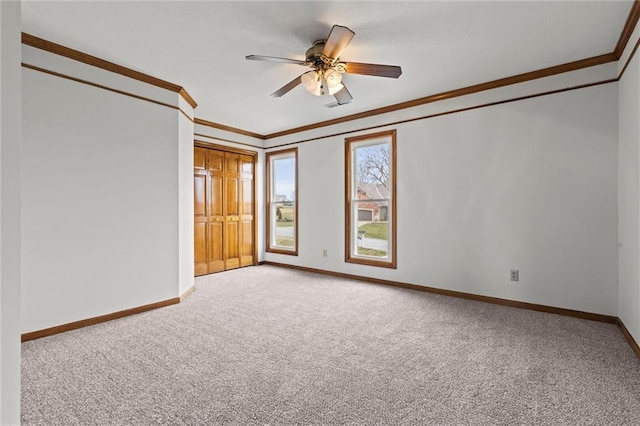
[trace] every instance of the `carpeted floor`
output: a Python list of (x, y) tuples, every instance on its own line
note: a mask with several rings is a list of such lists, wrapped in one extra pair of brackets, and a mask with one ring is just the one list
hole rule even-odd
[(22, 421), (24, 425), (249, 424), (365, 424), (369, 425), (432, 424), (640, 425), (640, 363), (616, 326), (594, 322), (418, 292), (327, 277), (268, 266), (258, 266), (198, 278), (196, 291), (183, 303), (122, 319), (22, 344)]

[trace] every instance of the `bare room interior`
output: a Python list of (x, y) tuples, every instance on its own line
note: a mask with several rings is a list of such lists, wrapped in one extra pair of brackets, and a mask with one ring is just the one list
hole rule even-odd
[(0, 424), (639, 424), (640, 418), (640, 29), (640, 1), (143, 1), (21, 1), (0, 1), (0, 329)]

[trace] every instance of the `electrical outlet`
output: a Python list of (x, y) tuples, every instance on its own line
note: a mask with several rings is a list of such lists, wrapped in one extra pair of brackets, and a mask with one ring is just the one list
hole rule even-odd
[(323, 249), (323, 257), (327, 257), (328, 253), (328, 250), (327, 249)]
[(519, 281), (519, 270), (511, 270), (510, 273), (510, 277), (511, 281)]

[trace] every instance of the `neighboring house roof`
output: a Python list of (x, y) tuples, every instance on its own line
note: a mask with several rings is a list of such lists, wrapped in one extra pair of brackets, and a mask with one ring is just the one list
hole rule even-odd
[(368, 198), (375, 199), (384, 199), (389, 198), (389, 191), (384, 185), (380, 184), (367, 183), (359, 182), (357, 188), (358, 190), (366, 194)]

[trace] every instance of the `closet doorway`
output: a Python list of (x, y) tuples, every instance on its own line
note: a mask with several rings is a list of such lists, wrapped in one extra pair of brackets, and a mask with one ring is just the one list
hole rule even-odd
[(256, 152), (231, 148), (199, 141), (194, 142), (194, 232), (195, 254), (195, 276), (218, 272), (256, 264), (257, 260), (256, 241), (256, 211), (254, 177), (257, 156)]

